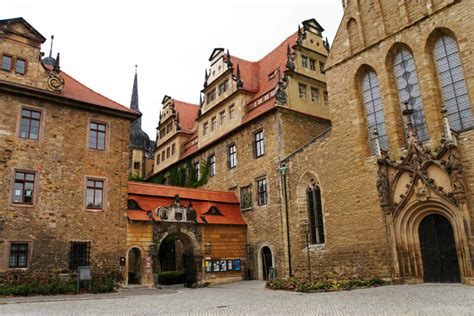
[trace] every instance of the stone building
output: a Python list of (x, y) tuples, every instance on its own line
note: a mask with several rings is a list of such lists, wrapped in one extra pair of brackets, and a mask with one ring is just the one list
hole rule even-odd
[(245, 279), (247, 268), (247, 250), (246, 225), (240, 212), (239, 201), (235, 193), (183, 188), (138, 182), (129, 182), (127, 243), (126, 272), (126, 284), (138, 284), (151, 286), (159, 283), (158, 273), (164, 271), (184, 271), (187, 285), (219, 283)]
[(74, 273), (79, 265), (91, 265), (93, 277), (119, 273), (120, 259), (126, 253), (126, 217), (129, 125), (141, 115), (91, 90), (61, 70), (59, 62), (59, 52), (56, 58), (48, 57), (42, 60), (41, 45), (46, 39), (22, 18), (0, 20), (0, 52), (1, 56), (0, 87), (0, 283), (13, 278), (35, 275), (56, 277), (60, 273)]
[(321, 133), (312, 141), (281, 161), (286, 169), (283, 196), (287, 197), (288, 207), (283, 209), (290, 222), (288, 235), (294, 274), (320, 274), (332, 271), (350, 276), (381, 276), (400, 282), (453, 282), (474, 283), (473, 261), (474, 243), (473, 233), (474, 197), (474, 140), (472, 103), (474, 96), (473, 54), (474, 14), (472, 1), (454, 0), (395, 1), (387, 0), (360, 1), (344, 1), (345, 11), (326, 65), (332, 127), (328, 132)]
[[(140, 116), (139, 118), (132, 122), (130, 128), (130, 135), (129, 148), (130, 152), (129, 161), (129, 177), (134, 178), (143, 179), (152, 173), (154, 164), (153, 161), (155, 142), (150, 140), (149, 136), (142, 130), (141, 124), (142, 122)], [(137, 69), (135, 73), (130, 106), (131, 109), (140, 112), (139, 107)]]
[(252, 62), (234, 56), (222, 48), (214, 49), (209, 59), (210, 67), (205, 72), (205, 80), (200, 105), (188, 105), (165, 96), (163, 110), (160, 118), (159, 131), (155, 156), (155, 175), (149, 178), (154, 181), (183, 186), (182, 175), (193, 178), (186, 184), (214, 190), (233, 191), (240, 197), (242, 213), (246, 223), (249, 248), (248, 265), (252, 278), (266, 279), (273, 267), (278, 275), (288, 274), (288, 258), (291, 254), (285, 246), (284, 227), (288, 224), (281, 212), (282, 203), (278, 172), (279, 161), (328, 128), (330, 124), (326, 80), (324, 71), (329, 45), (322, 37), (323, 29), (315, 19), (303, 21), (301, 28), (282, 42), (273, 50), (258, 61)]

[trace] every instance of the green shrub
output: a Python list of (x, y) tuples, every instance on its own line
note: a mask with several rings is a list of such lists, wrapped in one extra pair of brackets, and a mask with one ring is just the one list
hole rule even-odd
[(0, 287), (0, 296), (18, 296), (41, 295), (51, 295), (60, 294), (71, 293), (75, 292), (76, 288), (75, 282), (71, 280), (67, 283), (61, 283), (59, 279), (48, 280), (44, 280), (32, 279), (26, 283), (18, 284), (10, 284)]
[(166, 285), (176, 284), (180, 284), (185, 282), (185, 273), (181, 271), (165, 271), (167, 272), (162, 272), (158, 274), (159, 280), (159, 284)]
[(106, 293), (114, 291), (115, 283), (115, 279), (113, 276), (109, 276), (106, 278), (97, 280), (93, 280), (91, 283), (91, 292), (94, 293)]
[(338, 279), (333, 273), (329, 273), (318, 279), (310, 281), (308, 278), (301, 278), (291, 277), (287, 279), (277, 279), (267, 280), (266, 287), (276, 290), (285, 290), (301, 292), (312, 292), (329, 291), (350, 290), (356, 288), (370, 287), (375, 286), (385, 285), (388, 283), (379, 278), (365, 279)]

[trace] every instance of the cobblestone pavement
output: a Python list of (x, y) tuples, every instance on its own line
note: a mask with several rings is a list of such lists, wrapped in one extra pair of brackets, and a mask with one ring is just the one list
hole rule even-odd
[(51, 297), (44, 297), (41, 303), (39, 298), (31, 300), (0, 300), (0, 315), (147, 315), (166, 314), (179, 315), (183, 314), (212, 315), (285, 315), (289, 314), (336, 315), (474, 315), (474, 287), (459, 285), (424, 284), (420, 285), (399, 285), (349, 291), (307, 294), (269, 290), (264, 288), (264, 283), (257, 281), (244, 281), (210, 288), (194, 289), (181, 288), (139, 292), (131, 291), (98, 296), (78, 297), (66, 297), (62, 300), (48, 301)]

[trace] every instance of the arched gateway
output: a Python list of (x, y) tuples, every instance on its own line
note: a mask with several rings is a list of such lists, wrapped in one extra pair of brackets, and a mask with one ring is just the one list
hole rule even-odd
[(468, 244), (468, 232), (464, 223), (470, 223), (470, 214), (466, 201), (465, 185), (463, 177), (463, 168), (457, 152), (454, 139), (447, 137), (447, 141), (436, 151), (432, 151), (418, 143), (412, 134), (407, 155), (400, 161), (391, 160), (384, 151), (378, 162), (379, 166), (377, 188), (380, 198), (380, 203), (385, 213), (388, 242), (391, 247), (392, 279), (407, 282), (464, 282), (469, 283), (472, 277), (472, 266)]

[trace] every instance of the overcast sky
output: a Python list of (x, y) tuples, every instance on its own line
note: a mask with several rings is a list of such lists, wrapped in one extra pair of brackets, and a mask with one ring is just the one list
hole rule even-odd
[(332, 42), (343, 14), (341, 0), (324, 0), (300, 1), (296, 0), (210, 1), (205, 0), (123, 1), (86, 0), (74, 1), (2, 0), (0, 19), (23, 17), (44, 36), (48, 39), (41, 50), (48, 54), (51, 34), (55, 35), (53, 52), (54, 58), (57, 51), (61, 52), (61, 69), (94, 90), (124, 105), (129, 107), (134, 73), (134, 64), (138, 64), (139, 103), (143, 116), (143, 129), (154, 139), (162, 98), (166, 94), (176, 99), (194, 103), (199, 103), (199, 92), (202, 88), (205, 68), (209, 66), (208, 59), (214, 47), (228, 48), (232, 55), (252, 61), (259, 60), (297, 29), (298, 23), (313, 17), (327, 30), (322, 34)]

